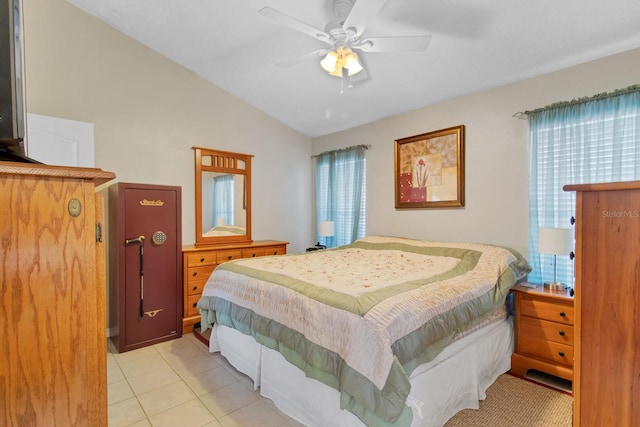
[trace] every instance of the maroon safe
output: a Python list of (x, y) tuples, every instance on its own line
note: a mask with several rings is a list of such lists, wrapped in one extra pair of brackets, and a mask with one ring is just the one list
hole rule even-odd
[(120, 353), (180, 337), (182, 333), (182, 284), (181, 187), (130, 183), (117, 183), (109, 187), (109, 326), (110, 338)]

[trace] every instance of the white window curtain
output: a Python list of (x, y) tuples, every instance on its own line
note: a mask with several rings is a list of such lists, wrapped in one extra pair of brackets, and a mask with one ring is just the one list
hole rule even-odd
[(365, 145), (361, 145), (327, 152), (316, 155), (316, 219), (318, 223), (322, 221), (334, 221), (334, 236), (323, 237), (317, 236), (317, 241), (329, 248), (349, 244), (365, 235), (366, 217), (366, 167), (365, 150), (369, 147)]
[(222, 225), (234, 225), (234, 174), (226, 174), (224, 175), (216, 176), (214, 179), (213, 192), (213, 219), (215, 223), (211, 226)]
[[(562, 191), (563, 186), (569, 184), (627, 181), (640, 179), (640, 85), (610, 93), (554, 105), (527, 113), (529, 122), (529, 191), (530, 199), (529, 260), (533, 268), (528, 280), (537, 283), (552, 280), (554, 276), (553, 255), (538, 254), (538, 229), (543, 228), (571, 228), (570, 218), (575, 215), (575, 193)], [(558, 281), (574, 286), (574, 262), (567, 256), (557, 256)]]

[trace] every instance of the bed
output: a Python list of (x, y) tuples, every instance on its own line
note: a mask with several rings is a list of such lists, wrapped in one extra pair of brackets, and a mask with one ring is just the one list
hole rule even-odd
[(216, 225), (203, 234), (203, 236), (208, 237), (221, 236), (225, 236), (246, 235), (246, 229), (247, 228), (233, 225)]
[(213, 326), (209, 349), (221, 352), (238, 370), (250, 376), (261, 393), (292, 418), (311, 426), (422, 426), (441, 425), (459, 409), (477, 406), (487, 387), (502, 373), (508, 370), (513, 344), (513, 325), (506, 306), (510, 288), (525, 278), (531, 268), (519, 253), (503, 247), (470, 243), (433, 242), (387, 236), (371, 236), (338, 248), (301, 254), (236, 260), (221, 264), (208, 279), (198, 304), (203, 332)]

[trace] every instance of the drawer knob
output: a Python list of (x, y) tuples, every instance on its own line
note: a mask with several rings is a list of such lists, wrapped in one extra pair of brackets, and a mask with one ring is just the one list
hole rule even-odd
[[(561, 336), (565, 336), (565, 333), (562, 329), (560, 332), (559, 330), (559, 335)], [(194, 289), (195, 291), (195, 288)]]
[(205, 260), (205, 259), (203, 256), (200, 260), (200, 262), (204, 262)]
[(232, 256), (228, 256), (228, 259), (231, 260), (232, 258)]
[(575, 257), (575, 254), (572, 250), (569, 255), (569, 257), (572, 261)]
[(198, 273), (196, 272), (194, 272), (193, 275), (193, 277), (196, 277)]
[[(195, 292), (197, 290), (197, 286), (194, 286), (193, 289)], [(564, 335), (563, 331), (562, 333), (561, 331), (561, 335)]]
[(195, 308), (197, 305), (197, 301), (195, 304), (194, 302), (192, 306)]
[(561, 312), (558, 314), (562, 317), (566, 317), (566, 316), (565, 312)]
[(256, 254), (254, 253), (253, 252), (252, 257), (256, 257)]
[(560, 357), (565, 357), (565, 353), (564, 352), (560, 352), (558, 353)]

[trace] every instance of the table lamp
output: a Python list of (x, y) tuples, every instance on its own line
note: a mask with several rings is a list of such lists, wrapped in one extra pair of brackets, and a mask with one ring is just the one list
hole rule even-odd
[[(320, 221), (318, 225), (318, 236), (321, 237), (330, 237), (334, 235), (334, 222), (332, 221)], [(318, 242), (315, 247), (319, 248), (326, 249), (326, 245), (322, 245)]]
[(562, 228), (539, 228), (538, 252), (542, 254), (550, 254), (554, 255), (554, 277), (553, 282), (544, 282), (544, 288), (552, 290), (566, 290), (568, 286), (561, 282), (557, 281), (557, 255), (569, 255), (573, 245), (573, 236), (572, 229)]

